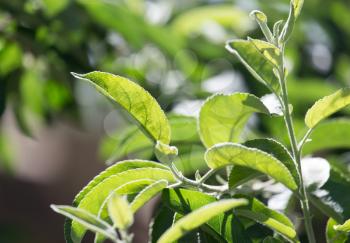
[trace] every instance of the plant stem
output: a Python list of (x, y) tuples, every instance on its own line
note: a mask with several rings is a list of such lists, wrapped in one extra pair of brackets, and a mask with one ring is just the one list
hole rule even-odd
[(301, 153), (297, 143), (297, 141), (294, 130), (292, 118), (289, 107), (288, 94), (286, 84), (286, 80), (284, 60), (284, 46), (281, 47), (282, 58), (279, 70), (279, 76), (282, 92), (282, 98), (284, 110), (284, 116), (285, 124), (287, 129), (292, 149), (293, 156), (295, 160), (299, 174), (300, 180), (300, 186), (299, 193), (302, 211), (303, 211), (305, 228), (308, 236), (309, 243), (316, 243), (315, 236), (312, 225), (312, 221), (309, 204), (307, 192), (303, 181), (301, 167)]

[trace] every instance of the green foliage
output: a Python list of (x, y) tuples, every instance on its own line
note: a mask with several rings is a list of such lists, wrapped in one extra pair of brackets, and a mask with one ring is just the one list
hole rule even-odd
[(327, 243), (344, 243), (347, 241), (348, 237), (346, 233), (339, 231), (335, 230), (335, 228), (334, 228), (337, 224), (337, 223), (334, 219), (330, 218), (329, 217), (326, 228), (326, 235)]
[(347, 220), (344, 224), (340, 225), (334, 225), (333, 227), (336, 231), (340, 231), (349, 233), (350, 231), (350, 220)]
[(305, 122), (308, 127), (311, 128), (315, 127), (317, 124), (334, 113), (345, 107), (350, 104), (350, 88), (344, 88), (332, 94), (323, 98), (315, 103), (308, 111), (305, 117)]
[[(113, 154), (108, 163), (133, 155), (158, 161), (129, 160), (116, 163), (95, 177), (76, 197), (73, 203), (74, 208), (53, 208), (69, 218), (65, 226), (65, 236), (68, 243), (80, 243), (88, 229), (97, 232), (95, 242), (103, 242), (105, 236), (117, 242), (131, 243), (132, 235), (129, 230), (133, 222), (133, 214), (151, 199), (161, 193), (160, 210), (154, 218), (150, 233), (151, 242), (275, 242), (299, 242), (299, 232), (287, 216), (266, 206), (266, 201), (270, 206), (274, 186), (279, 187), (289, 195), (286, 203), (289, 210), (297, 210), (291, 202), (299, 200), (303, 215), (305, 231), (310, 243), (316, 242), (310, 209), (309, 201), (325, 215), (334, 219), (327, 224), (327, 239), (339, 238), (337, 231), (348, 231), (348, 223), (337, 225), (350, 216), (349, 197), (342, 195), (349, 187), (349, 173), (344, 165), (330, 159), (331, 172), (328, 181), (317, 188), (306, 185), (303, 178), (302, 150), (306, 154), (333, 149), (348, 148), (348, 141), (341, 136), (347, 134), (347, 119), (340, 119), (319, 123), (350, 103), (349, 88), (344, 88), (318, 101), (305, 115), (306, 127), (300, 126), (304, 133), (301, 139), (296, 135), (294, 125), (303, 123), (300, 116), (294, 123), (292, 115), (302, 113), (297, 105), (295, 109), (290, 102), (287, 84), (288, 71), (286, 67), (286, 43), (291, 39), (296, 20), (300, 13), (304, 1), (292, 0), (287, 21), (277, 21), (271, 33), (266, 15), (259, 11), (253, 11), (251, 15), (258, 24), (267, 41), (253, 39), (228, 41), (226, 46), (258, 81), (267, 87), (272, 93), (262, 99), (248, 93), (214, 94), (202, 104), (198, 119), (182, 116), (166, 115), (152, 95), (139, 85), (124, 77), (97, 71), (81, 75), (73, 74), (76, 78), (89, 82), (105, 96), (123, 108), (137, 123), (138, 127), (130, 126), (116, 137), (115, 141), (106, 140), (108, 155)], [(146, 37), (169, 56), (174, 56), (179, 49), (184, 48), (188, 36), (199, 31), (197, 24), (203, 24), (203, 17), (208, 14), (210, 19), (226, 26), (237, 16), (229, 16), (234, 10), (221, 6), (210, 8), (205, 7), (179, 15), (172, 23), (172, 32), (142, 21), (142, 7), (132, 2), (127, 4), (132, 10), (128, 11), (120, 4), (115, 4), (113, 8), (99, 1), (88, 1), (82, 0), (78, 2), (100, 24), (120, 33), (135, 48), (142, 46)], [(281, 133), (288, 135), (289, 147), (274, 139), (266, 138), (263, 132), (246, 132), (248, 120), (255, 112), (270, 115), (264, 118), (274, 125), (274, 119), (284, 120), (285, 128)], [(209, 71), (187, 54), (181, 54), (179, 69), (195, 80)], [(310, 103), (310, 96), (316, 96), (333, 87), (326, 85), (320, 93), (303, 96)], [(117, 228), (109, 236), (105, 231), (110, 222)], [(122, 22), (113, 20), (117, 16), (130, 24), (130, 29)], [(183, 167), (191, 165), (193, 170), (178, 170), (182, 162)], [(298, 99), (298, 85), (294, 86), (294, 99)], [(62, 10), (56, 6), (51, 14), (57, 14)], [(273, 97), (273, 102), (266, 102), (266, 97)], [(328, 142), (327, 132), (334, 141)], [(275, 106), (279, 110), (273, 113)], [(34, 107), (41, 102), (34, 102)]]
[[(238, 142), (240, 139), (241, 133), (251, 115), (255, 112), (269, 114), (268, 110), (265, 106), (256, 96), (245, 93), (237, 93), (229, 95), (215, 95), (209, 98), (202, 106), (199, 117), (199, 130), (203, 144), (208, 148), (218, 143), (227, 142)], [(227, 107), (232, 107), (232, 109), (227, 109)]]
[(84, 75), (76, 74), (72, 74), (77, 78), (87, 81), (94, 85), (101, 93), (115, 102), (125, 109), (129, 114), (135, 118), (135, 119), (150, 138), (156, 141), (159, 141), (165, 144), (169, 144), (170, 140), (170, 126), (166, 117), (159, 105), (149, 93), (135, 83), (125, 78), (107, 73), (99, 72), (92, 72)]
[(250, 148), (240, 144), (230, 143), (223, 143), (214, 146), (208, 150), (205, 156), (206, 161), (209, 167), (214, 169), (223, 167), (229, 165), (237, 165), (247, 167), (261, 172), (270, 176), (285, 185), (292, 190), (297, 190), (297, 185), (290, 172), (284, 164), (276, 158), (269, 154), (263, 151), (254, 148)]
[(232, 53), (236, 55), (252, 74), (256, 79), (266, 85), (271, 91), (271, 92), (278, 93), (280, 92), (280, 84), (273, 71), (274, 65), (270, 60), (266, 59), (264, 55), (258, 50), (252, 40), (234, 40), (230, 41), (226, 44), (226, 48)]
[(160, 243), (165, 243), (171, 241), (175, 241), (184, 235), (188, 232), (198, 227), (211, 219), (217, 215), (227, 211), (236, 207), (242, 206), (247, 204), (247, 201), (243, 199), (225, 199), (227, 200), (222, 200), (208, 204), (188, 214), (182, 218), (178, 221), (162, 235), (158, 241)]

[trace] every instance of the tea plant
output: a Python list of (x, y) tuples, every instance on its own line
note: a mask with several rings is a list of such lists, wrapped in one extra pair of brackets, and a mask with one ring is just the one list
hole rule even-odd
[[(93, 179), (74, 199), (73, 207), (52, 205), (53, 210), (67, 217), (65, 225), (65, 237), (67, 242), (81, 242), (87, 230), (95, 232), (95, 242), (102, 242), (107, 238), (114, 242), (131, 242), (133, 237), (129, 230), (133, 222), (133, 214), (156, 195), (161, 194), (161, 208), (150, 226), (150, 241), (160, 243), (181, 241), (188, 242), (300, 242), (297, 230), (291, 220), (283, 214), (269, 208), (248, 190), (244, 190), (242, 186), (251, 180), (259, 178), (269, 178), (289, 189), (300, 202), (303, 215), (305, 230), (310, 243), (316, 242), (309, 204), (310, 200), (330, 218), (327, 225), (326, 233), (328, 242), (345, 242), (350, 228), (350, 222), (340, 217), (337, 211), (323, 201), (317, 199), (315, 192), (325, 183), (303, 177), (302, 164), (303, 147), (321, 122), (350, 103), (350, 88), (344, 88), (316, 102), (306, 113), (305, 120), (307, 131), (302, 139), (298, 142), (294, 131), (292, 117), (292, 105), (288, 102), (287, 79), (288, 74), (285, 63), (285, 48), (303, 4), (303, 0), (292, 0), (288, 20), (275, 23), (272, 32), (268, 27), (266, 14), (254, 10), (251, 15), (259, 25), (267, 41), (253, 39), (228, 41), (226, 48), (238, 58), (254, 76), (271, 91), (271, 96), (278, 104), (267, 105), (255, 95), (247, 93), (216, 94), (206, 100), (201, 108), (198, 120), (198, 131), (201, 142), (207, 149), (203, 157), (209, 169), (202, 175), (197, 171), (194, 179), (186, 177), (175, 165), (178, 154), (178, 148), (170, 145), (175, 135), (180, 146), (186, 144), (186, 134), (179, 134), (181, 125), (173, 126), (154, 98), (144, 89), (128, 79), (111, 74), (97, 71), (85, 74), (72, 74), (77, 78), (89, 82), (98, 90), (129, 113), (137, 123), (140, 129), (151, 141), (157, 161), (135, 160), (125, 160), (112, 165)], [(291, 152), (281, 143), (271, 138), (258, 138), (242, 142), (245, 126), (253, 113), (261, 113), (270, 116), (283, 116), (290, 141)], [(261, 225), (272, 230), (255, 235), (251, 233), (258, 230)], [(222, 178), (223, 172), (227, 173), (227, 179)], [(182, 127), (189, 123), (183, 122)]]

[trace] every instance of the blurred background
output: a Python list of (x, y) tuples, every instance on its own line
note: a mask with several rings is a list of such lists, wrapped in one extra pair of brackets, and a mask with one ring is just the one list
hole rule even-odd
[[(70, 204), (74, 197), (87, 182), (106, 167), (105, 161), (109, 162), (134, 157), (152, 159), (151, 143), (131, 125), (128, 117), (88, 85), (73, 78), (69, 72), (86, 73), (95, 69), (125, 76), (140, 84), (154, 96), (165, 110), (171, 113), (173, 122), (183, 119), (190, 135), (194, 140), (190, 147), (182, 148), (183, 155), (177, 163), (179, 168), (189, 174), (203, 167), (203, 148), (196, 137), (196, 128), (192, 122), (202, 102), (213, 93), (219, 92), (228, 93), (247, 90), (261, 97), (268, 93), (223, 46), (228, 39), (252, 37), (262, 38), (261, 33), (248, 15), (251, 10), (260, 9), (268, 15), (270, 25), (288, 16), (289, 0), (157, 0), (0, 0), (0, 243), (26, 242), (49, 243), (63, 242), (63, 217), (52, 212), (49, 208), (50, 203)], [(305, 6), (287, 50), (287, 61), (290, 72), (288, 84), (297, 132), (300, 136), (303, 131), (303, 115), (316, 99), (331, 93), (342, 86), (350, 85), (350, 2), (346, 0), (305, 0)], [(281, 118), (253, 117), (248, 128), (261, 136), (274, 136), (288, 145)], [(345, 136), (335, 153), (317, 152), (329, 158), (348, 173), (350, 138)], [(134, 228), (143, 236), (134, 242), (146, 242), (147, 229), (145, 225), (151, 213), (145, 210)], [(329, 188), (338, 188), (339, 178), (330, 179), (325, 186)], [(315, 216), (323, 227), (324, 221), (315, 208)], [(341, 181), (343, 188), (350, 188), (350, 181)], [(345, 198), (343, 204), (350, 204), (350, 198)], [(309, 151), (317, 153), (316, 149), (310, 145)]]

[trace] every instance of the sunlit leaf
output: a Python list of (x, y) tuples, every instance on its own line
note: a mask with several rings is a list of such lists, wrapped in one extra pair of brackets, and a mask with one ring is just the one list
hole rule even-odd
[(155, 196), (165, 188), (166, 188), (168, 184), (166, 180), (160, 180), (148, 186), (141, 191), (139, 193), (134, 199), (131, 204), (131, 208), (133, 212), (135, 212), (151, 199)]
[(54, 211), (63, 215), (79, 223), (88, 229), (94, 232), (99, 233), (115, 241), (117, 237), (116, 233), (112, 226), (98, 218), (94, 215), (84, 210), (68, 206), (51, 205), (51, 207)]
[(248, 218), (264, 225), (268, 227), (277, 233), (285, 237), (294, 242), (298, 242), (298, 237), (293, 224), (288, 217), (276, 211), (272, 210), (267, 207), (261, 202), (255, 198), (246, 197), (249, 199), (249, 205), (246, 207), (236, 209), (235, 212), (238, 215)]
[(206, 147), (210, 147), (215, 144), (225, 142), (237, 142), (250, 116), (255, 112), (269, 114), (268, 110), (260, 100), (260, 99), (253, 95), (245, 93), (233, 93), (235, 94), (228, 95), (218, 94), (211, 97), (204, 103), (200, 111), (199, 120), (199, 130), (202, 142)]
[(140, 86), (133, 82), (123, 77), (107, 73), (95, 71), (85, 74), (72, 74), (77, 78), (87, 81), (95, 86), (98, 91), (118, 104), (126, 110), (132, 116), (133, 116), (138, 123), (143, 129), (154, 141), (158, 140), (165, 144), (169, 144), (170, 140), (170, 125), (164, 113), (155, 99), (145, 90)]
[(305, 117), (305, 122), (308, 127), (311, 128), (315, 127), (319, 122), (336, 112), (350, 104), (350, 88), (343, 88), (332, 94), (321, 99), (314, 104), (308, 111)]
[(219, 168), (230, 165), (235, 165), (244, 166), (258, 171), (268, 175), (277, 181), (280, 182), (292, 190), (297, 190), (297, 185), (291, 173), (285, 165), (280, 161), (271, 155), (258, 149), (250, 148), (240, 144), (230, 143), (221, 143), (223, 144), (218, 144), (210, 148), (206, 153), (205, 158), (207, 163), (209, 167), (214, 169)]
[(126, 198), (123, 196), (117, 195), (119, 194), (115, 192), (108, 201), (108, 210), (109, 216), (112, 220), (114, 224), (114, 226), (120, 229), (124, 230), (131, 226), (133, 222), (133, 213), (129, 204)]
[(80, 202), (94, 187), (107, 178), (111, 176), (128, 170), (140, 168), (158, 168), (167, 170), (169, 168), (168, 167), (156, 162), (149, 161), (143, 160), (125, 160), (113, 165), (109, 167), (98, 175), (91, 181), (78, 193), (73, 202), (73, 206), (77, 206)]
[(256, 48), (265, 58), (267, 60), (276, 67), (280, 66), (279, 65), (279, 62), (281, 58), (281, 52), (277, 47), (272, 44), (265, 41), (260, 40), (256, 39), (249, 39), (251, 38), (247, 39), (252, 42)]
[(251, 41), (247, 40), (233, 40), (227, 42), (226, 47), (231, 53), (235, 54), (246, 67), (252, 74), (256, 79), (266, 85), (272, 92), (276, 93), (280, 93), (280, 87), (279, 82), (273, 71), (274, 65), (264, 57)]
[(214, 217), (218, 215), (236, 207), (242, 206), (247, 204), (247, 201), (243, 199), (222, 199), (222, 200), (208, 204), (184, 216), (178, 221), (162, 235), (158, 241), (158, 243), (164, 243), (177, 240), (190, 231), (196, 228), (205, 223)]
[[(175, 182), (175, 179), (170, 171), (165, 169), (155, 168), (140, 168), (136, 169), (132, 169), (119, 173), (110, 176), (99, 183), (92, 188), (80, 201), (77, 207), (88, 211), (93, 214), (97, 214), (104, 202), (106, 197), (116, 188), (126, 183), (131, 181), (140, 179), (161, 180), (163, 179), (169, 181), (169, 183)], [(73, 221), (71, 224), (71, 232), (70, 234), (74, 242), (80, 242), (84, 235), (86, 231), (78, 222)]]
[(303, 154), (311, 154), (319, 151), (337, 149), (346, 149), (350, 148), (350, 119), (336, 119), (332, 120), (328, 120), (323, 122), (316, 127), (314, 129), (309, 137), (311, 142), (307, 142), (303, 147)]
[(326, 235), (327, 243), (344, 243), (346, 242), (348, 238), (347, 233), (335, 230), (334, 227), (335, 226), (338, 224), (334, 219), (330, 218), (329, 217), (326, 228)]

